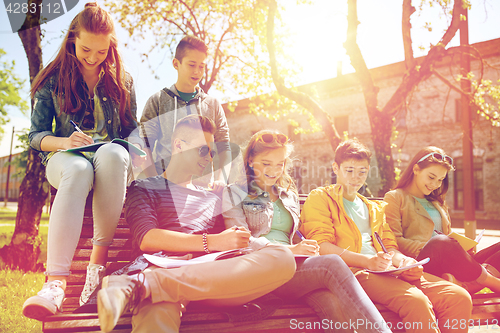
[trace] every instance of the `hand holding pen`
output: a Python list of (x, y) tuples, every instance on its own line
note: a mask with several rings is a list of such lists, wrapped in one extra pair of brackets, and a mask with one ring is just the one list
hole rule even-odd
[[(411, 281), (419, 279), (423, 271), (423, 267), (419, 266), (402, 272), (400, 276), (406, 280)], [(400, 262), (398, 266), (400, 268), (416, 263), (415, 259), (410, 257), (399, 255), (403, 256), (402, 257)], [(391, 262), (392, 264), (392, 259), (394, 255), (394, 252), (390, 253), (388, 252), (383, 243), (381, 238), (377, 232), (373, 232), (375, 237), (381, 246), (385, 256), (391, 254)]]
[(382, 271), (386, 270), (391, 266), (394, 253), (388, 251), (383, 243), (381, 238), (377, 232), (374, 232), (374, 236), (377, 241), (380, 245), (383, 251), (384, 252), (378, 252), (376, 256), (374, 256), (368, 260), (368, 267), (366, 268), (373, 270)]
[(306, 255), (315, 256), (319, 255), (319, 245), (318, 245), (316, 240), (310, 240), (305, 238), (299, 230), (296, 230), (296, 234), (300, 237), (301, 241), (300, 243), (292, 245), (290, 248), (293, 254)]
[(64, 148), (67, 149), (75, 148), (87, 145), (93, 144), (94, 142), (92, 138), (84, 133), (77, 125), (73, 120), (69, 120), (70, 124), (75, 128), (75, 132), (72, 133), (70, 137), (66, 138), (67, 139), (64, 145)]

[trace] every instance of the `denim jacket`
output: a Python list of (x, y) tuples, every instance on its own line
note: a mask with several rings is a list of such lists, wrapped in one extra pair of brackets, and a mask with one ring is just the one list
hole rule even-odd
[[(73, 120), (79, 127), (84, 117), (85, 110), (83, 109), (75, 114), (69, 114), (62, 112), (55, 92), (57, 77), (56, 73), (46, 80), (45, 85), (35, 92), (33, 111), (31, 117), (31, 126), (29, 134), (29, 142), (32, 149), (39, 151), (44, 165), (47, 163), (47, 155), (51, 152), (41, 151), (41, 142), (43, 138), (49, 135), (60, 137), (68, 137), (75, 131), (74, 127), (70, 124), (69, 120)], [(132, 78), (127, 72), (126, 77), (126, 87), (130, 92), (130, 109), (132, 117), (128, 126), (123, 126), (120, 121), (119, 110), (119, 104), (114, 102), (111, 98), (107, 97), (104, 87), (104, 80), (101, 80), (97, 87), (98, 95), (103, 111), (106, 123), (106, 130), (111, 140), (115, 138), (127, 138), (137, 126), (136, 115), (137, 106), (135, 92)], [(53, 131), (52, 123), (55, 117), (55, 130)]]
[[(262, 190), (256, 185), (250, 186), (250, 194), (238, 185), (233, 184), (226, 187), (223, 194), (223, 215), (226, 228), (234, 226), (242, 226), (246, 228), (251, 232), (250, 243), (250, 247), (256, 250), (266, 245), (271, 242), (261, 235), (267, 235), (271, 229), (274, 211), (273, 210), (273, 204), (270, 199), (269, 193)], [(292, 239), (299, 225), (300, 207), (298, 197), (294, 192), (278, 187), (279, 197), (282, 201), (284, 207), (290, 213), (293, 220), (293, 229), (290, 234), (290, 244), (293, 244)]]

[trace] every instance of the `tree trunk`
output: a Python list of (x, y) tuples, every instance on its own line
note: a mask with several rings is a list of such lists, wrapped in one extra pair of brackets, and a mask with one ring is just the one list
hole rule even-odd
[(374, 145), (375, 155), (378, 167), (378, 176), (381, 180), (381, 187), (378, 194), (380, 196), (392, 189), (395, 183), (395, 178), (394, 161), (392, 157), (391, 146), (391, 139), (393, 122), (392, 116), (387, 113), (382, 112), (378, 107), (378, 94), (379, 88), (375, 86), (373, 80), (362, 55), (356, 40), (357, 34), (357, 27), (359, 23), (357, 16), (357, 7), (356, 0), (350, 0), (348, 3), (348, 23), (347, 38), (344, 46), (358, 77), (361, 84), (370, 121), (372, 141)]
[(377, 174), (380, 179), (381, 186), (377, 195), (383, 197), (386, 192), (394, 188), (395, 184), (395, 178), (394, 159), (392, 158), (391, 143), (391, 138), (393, 130), (393, 121), (391, 116), (381, 112), (376, 108), (367, 110), (370, 120), (372, 141), (374, 145), (375, 155), (377, 162), (378, 170)]
[[(43, 269), (43, 265), (37, 263), (40, 252), (40, 248), (41, 240), (38, 234), (39, 227), (42, 210), (48, 194), (48, 187), (45, 180), (45, 169), (37, 153), (30, 148), (25, 176), (22, 182), (20, 189), (20, 194), (18, 204), (18, 212), (16, 218), (16, 227), (10, 244), (0, 249), (0, 256), (5, 264), (9, 267), (15, 269), (20, 269), (24, 271), (35, 271)], [(40, 26), (36, 23), (40, 21), (39, 13), (30, 14), (29, 11), (24, 23), (19, 32), (20, 37), (28, 59), (29, 65), (30, 83), (42, 68), (41, 33)], [(38, 9), (43, 0), (29, 0), (29, 6), (34, 3)], [(33, 100), (31, 104), (33, 109)]]
[(407, 69), (400, 85), (390, 99), (381, 110), (378, 106), (378, 89), (375, 85), (356, 41), (358, 21), (357, 14), (357, 0), (348, 0), (348, 21), (347, 38), (344, 46), (361, 84), (370, 121), (372, 136), (378, 167), (378, 173), (381, 180), (381, 188), (379, 192), (380, 197), (395, 186), (395, 179), (394, 161), (392, 157), (391, 146), (393, 119), (405, 104), (408, 95), (417, 87), (420, 82), (424, 81), (432, 75), (432, 66), (446, 54), (446, 47), (457, 31), (460, 21), (460, 15), (462, 11), (462, 0), (455, 0), (453, 8), (452, 21), (438, 44), (432, 47), (427, 55), (418, 65), (413, 56), (412, 46), (410, 16), (416, 11), (411, 5), (411, 1), (405, 0), (403, 4), (403, 11), (402, 28), (405, 53), (405, 62)]

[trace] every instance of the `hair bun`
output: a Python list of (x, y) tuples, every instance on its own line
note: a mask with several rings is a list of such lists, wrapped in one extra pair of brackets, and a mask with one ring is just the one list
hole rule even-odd
[(85, 4), (85, 8), (94, 7), (99, 7), (98, 3), (96, 2), (89, 2)]

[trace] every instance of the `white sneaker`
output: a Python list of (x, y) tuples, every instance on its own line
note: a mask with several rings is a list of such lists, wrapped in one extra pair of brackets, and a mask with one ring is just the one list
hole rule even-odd
[(122, 314), (128, 309), (132, 310), (132, 314), (140, 302), (143, 287), (144, 277), (143, 273), (139, 273), (142, 275), (142, 281), (138, 281), (127, 275), (114, 275), (106, 276), (102, 283), (102, 288), (98, 293), (97, 304), (98, 302), (98, 316), (101, 330), (104, 332), (109, 332), (113, 330)]
[(46, 282), (36, 296), (33, 296), (26, 300), (23, 306), (23, 314), (27, 317), (41, 321), (47, 316), (56, 314), (57, 311), (62, 312), (62, 305), (65, 295), (64, 291), (61, 287), (64, 283), (59, 280), (52, 280), (54, 281)]
[(87, 268), (86, 281), (80, 297), (79, 302), (80, 306), (81, 306), (87, 303), (90, 297), (95, 290), (101, 282), (104, 277), (106, 273), (106, 269), (105, 266), (94, 264), (90, 264)]

